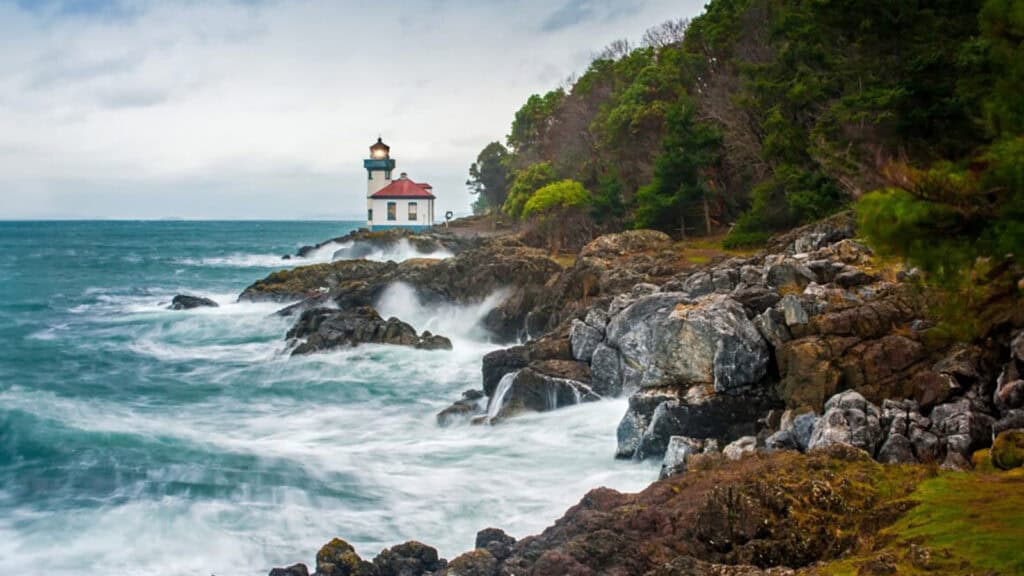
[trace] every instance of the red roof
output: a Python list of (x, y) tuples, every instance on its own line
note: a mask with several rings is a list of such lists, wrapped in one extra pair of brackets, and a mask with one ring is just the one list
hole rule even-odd
[(371, 198), (422, 198), (433, 199), (436, 197), (429, 191), (433, 188), (428, 184), (424, 183), (417, 183), (404, 177), (393, 181), (382, 189), (371, 195)]

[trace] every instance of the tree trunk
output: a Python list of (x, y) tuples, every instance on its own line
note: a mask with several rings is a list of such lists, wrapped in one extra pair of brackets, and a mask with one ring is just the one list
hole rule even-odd
[(704, 215), (706, 227), (706, 232), (709, 237), (712, 233), (712, 223), (711, 221), (709, 204), (706, 195), (703, 199), (703, 205)]
[(686, 240), (685, 221), (685, 216), (682, 212), (680, 215), (680, 229), (681, 239), (685, 241)]

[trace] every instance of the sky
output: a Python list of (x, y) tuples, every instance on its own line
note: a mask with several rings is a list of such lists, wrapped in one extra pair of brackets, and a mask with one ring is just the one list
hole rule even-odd
[(361, 164), (379, 134), (390, 146), (398, 168), (414, 180), (431, 183), (438, 198), (435, 212), (468, 213), (472, 198), (465, 188), (468, 167), (486, 143), (506, 138), (514, 113), (532, 93), (544, 93), (585, 70), (595, 53), (616, 39), (639, 40), (644, 30), (665, 20), (698, 15), (702, 0), (407, 0), (375, 1), (193, 0), (180, 2), (133, 0), (0, 1), (0, 36), (6, 40), (0, 54), (0, 219), (101, 218), (306, 219), (364, 218), (366, 177)]

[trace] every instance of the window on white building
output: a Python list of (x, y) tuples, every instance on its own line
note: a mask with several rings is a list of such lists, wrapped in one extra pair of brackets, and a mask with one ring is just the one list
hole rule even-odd
[(417, 221), (417, 214), (418, 208), (416, 202), (409, 202), (408, 207), (408, 221)]
[(397, 206), (395, 202), (387, 202), (387, 221), (397, 221)]
[(373, 219), (373, 213), (372, 209), (368, 209), (368, 216), (367, 220), (370, 221), (374, 220)]

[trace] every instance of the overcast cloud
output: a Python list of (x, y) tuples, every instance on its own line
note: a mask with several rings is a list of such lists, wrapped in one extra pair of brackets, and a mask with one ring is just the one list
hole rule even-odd
[(485, 143), (505, 138), (514, 112), (531, 93), (547, 91), (586, 67), (593, 53), (617, 38), (637, 40), (645, 29), (669, 18), (692, 17), (701, 10), (701, 0), (554, 0), (533, 2), (438, 0), (374, 2), (306, 1), (259, 1), (167, 2), (82, 0), (61, 2), (0, 2), (0, 31), (6, 46), (0, 53), (0, 218), (327, 218), (362, 217), (365, 182), (360, 162), (379, 132), (390, 145), (400, 170), (434, 185), (439, 210), (467, 211), (470, 200), (464, 185), (468, 166)]

